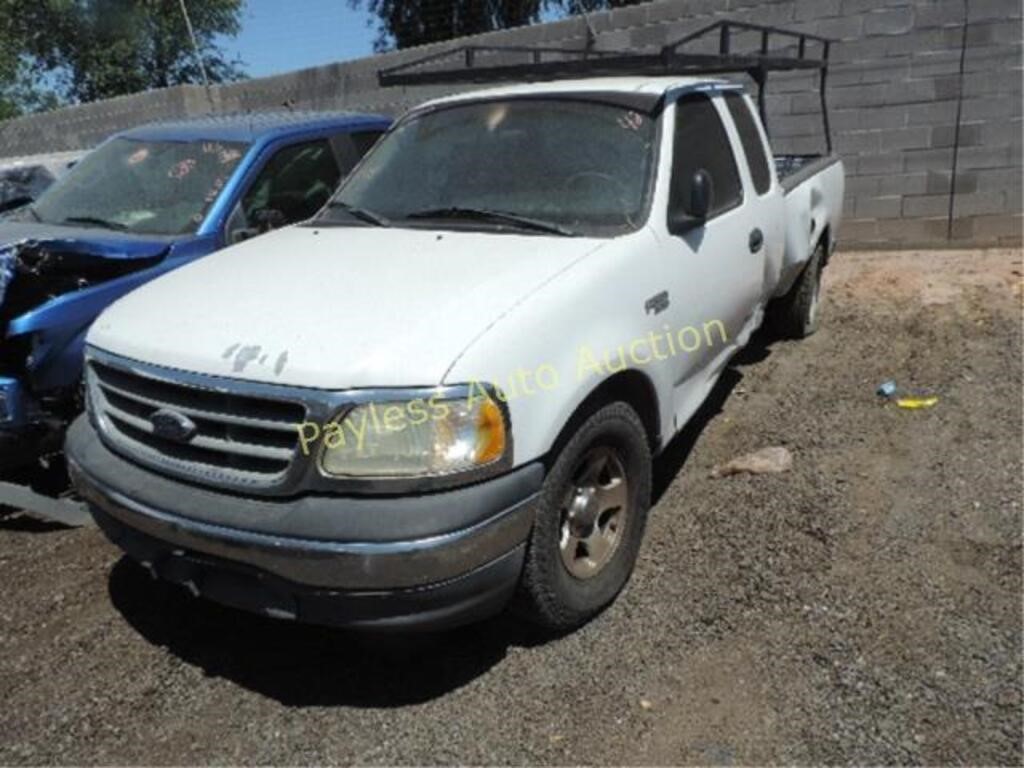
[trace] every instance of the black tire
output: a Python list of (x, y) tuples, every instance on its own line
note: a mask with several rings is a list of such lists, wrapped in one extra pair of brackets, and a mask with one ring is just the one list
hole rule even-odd
[(819, 243), (800, 276), (787, 294), (774, 301), (768, 308), (768, 318), (770, 326), (776, 336), (787, 339), (801, 339), (812, 335), (818, 328), (819, 316), (821, 276), (825, 260), (825, 248), (823, 243)]
[[(637, 412), (625, 402), (615, 402), (601, 408), (588, 418), (562, 448), (546, 478), (542, 489), (535, 522), (528, 542), (525, 563), (513, 609), (522, 618), (549, 631), (560, 632), (579, 627), (613, 601), (631, 575), (642, 540), (651, 494), (651, 453), (647, 434)], [(626, 486), (618, 491), (627, 502), (620, 520), (612, 510), (605, 531), (612, 530), (616, 542), (605, 555), (608, 559), (589, 576), (580, 577), (571, 573), (564, 557), (573, 558), (563, 543), (573, 541), (566, 536), (571, 524), (566, 496), (579, 499), (581, 475), (601, 461), (601, 457), (623, 475)], [(574, 567), (583, 569), (589, 556), (577, 559)], [(601, 512), (592, 531), (599, 532)], [(605, 492), (600, 487), (603, 481), (597, 479), (598, 492)], [(619, 523), (617, 529), (612, 528), (612, 521)]]

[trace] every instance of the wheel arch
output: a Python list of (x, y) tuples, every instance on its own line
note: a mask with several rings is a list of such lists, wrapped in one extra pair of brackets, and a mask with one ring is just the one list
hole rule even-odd
[(620, 401), (627, 403), (636, 411), (644, 427), (652, 453), (658, 453), (661, 443), (661, 425), (660, 402), (654, 383), (647, 374), (633, 367), (613, 374), (594, 386), (575, 408), (555, 439), (544, 458), (545, 467), (549, 468), (563, 447), (586, 419), (602, 407), (613, 402)]

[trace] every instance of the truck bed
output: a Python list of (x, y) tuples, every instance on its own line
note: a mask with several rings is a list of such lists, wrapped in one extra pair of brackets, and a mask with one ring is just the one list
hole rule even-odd
[(791, 287), (821, 239), (825, 237), (826, 257), (830, 254), (838, 233), (838, 227), (841, 219), (845, 182), (842, 161), (835, 153), (824, 155), (775, 155), (774, 159), (780, 184), (784, 190), (786, 224), (785, 249), (781, 273), (775, 295), (783, 295)]
[(780, 183), (787, 193), (803, 181), (821, 171), (830, 165), (841, 160), (836, 153), (826, 155), (818, 154), (777, 154), (773, 156), (777, 175)]

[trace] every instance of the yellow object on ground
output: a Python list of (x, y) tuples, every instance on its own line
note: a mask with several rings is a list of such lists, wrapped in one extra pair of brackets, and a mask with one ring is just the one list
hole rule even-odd
[(901, 397), (896, 400), (897, 407), (914, 410), (918, 409), (929, 408), (938, 403), (939, 399), (937, 396), (914, 396), (910, 397)]

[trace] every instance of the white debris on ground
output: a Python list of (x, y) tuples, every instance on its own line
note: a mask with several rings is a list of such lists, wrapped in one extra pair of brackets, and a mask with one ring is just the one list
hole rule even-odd
[(793, 458), (791, 453), (787, 448), (780, 446), (771, 446), (737, 457), (726, 463), (715, 466), (711, 473), (711, 477), (722, 477), (740, 473), (763, 474), (783, 473), (793, 468)]

